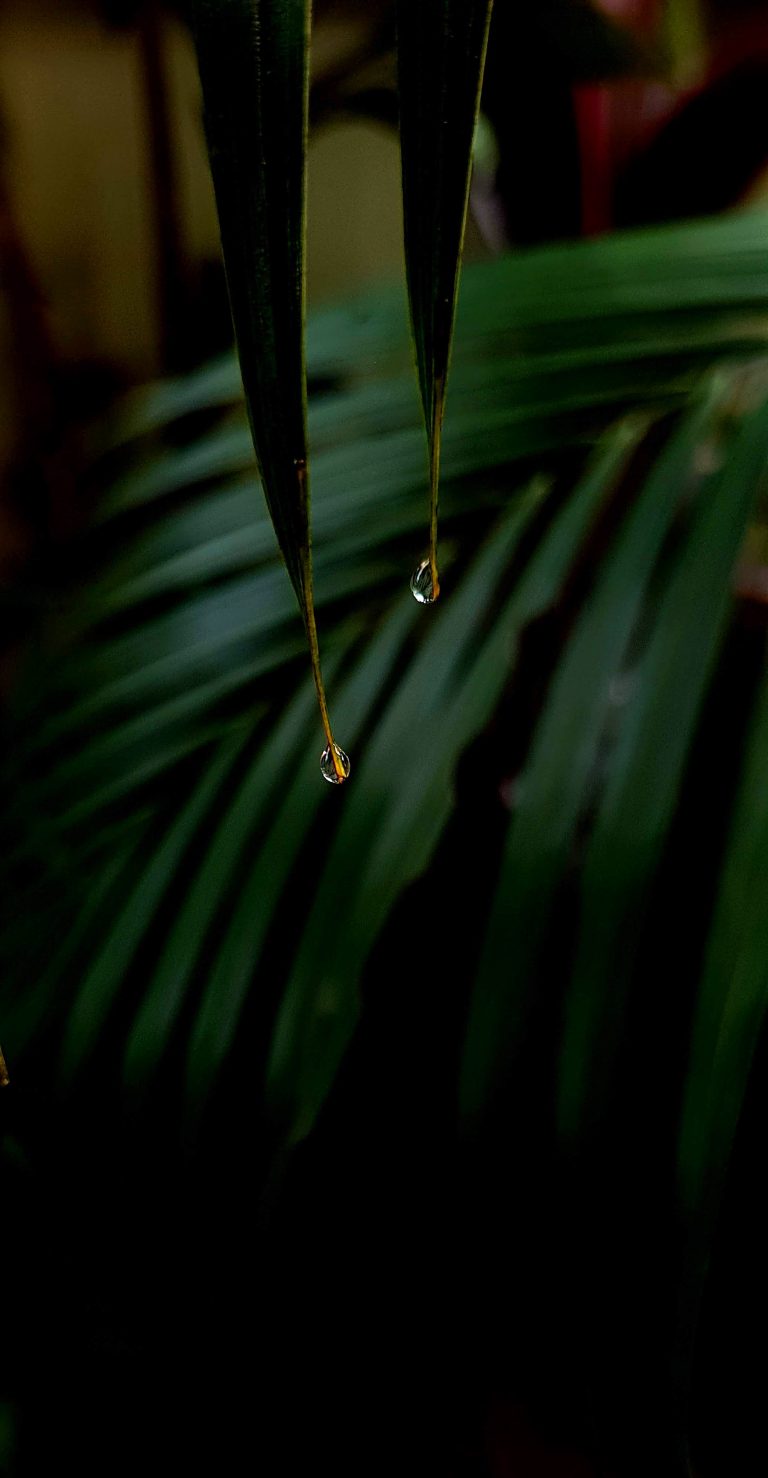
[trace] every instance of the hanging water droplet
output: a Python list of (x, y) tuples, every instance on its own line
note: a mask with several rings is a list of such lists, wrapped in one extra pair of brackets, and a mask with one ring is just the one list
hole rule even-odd
[(433, 584), (430, 562), (428, 558), (419, 564), (410, 581), (410, 587), (413, 595), (418, 603), (427, 605), (433, 603), (437, 597)]
[(324, 750), (321, 757), (321, 772), (324, 779), (330, 784), (341, 784), (349, 776), (351, 767), (349, 757), (338, 745), (334, 744), (332, 753), (331, 746), (327, 746)]

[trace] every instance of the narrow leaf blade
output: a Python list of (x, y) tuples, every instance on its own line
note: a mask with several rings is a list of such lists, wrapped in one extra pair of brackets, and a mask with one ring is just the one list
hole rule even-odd
[(269, 509), (294, 587), (302, 598), (308, 537), (306, 410), (304, 347), (304, 198), (309, 6), (300, 0), (196, 0), (196, 36), (207, 135), (232, 315), (251, 428)]
[(765, 878), (768, 871), (768, 788), (764, 782), (768, 765), (768, 673), (764, 672), (762, 689), (751, 726), (742, 781), (736, 807), (696, 1007), (682, 1115), (678, 1155), (681, 1201), (691, 1217), (719, 1202), (732, 1145), (768, 1001), (768, 912), (765, 907)]
[(440, 439), (469, 189), (473, 137), (478, 110), (492, 4), (490, 0), (398, 0), (398, 69), (406, 268), (421, 395), (430, 453), (430, 561), (433, 598), (439, 593), (436, 552)]
[[(320, 670), (313, 598), (310, 542), (305, 341), (305, 282), (304, 259), (308, 109), (310, 4), (302, 0), (196, 0), (196, 39), (205, 110), (206, 130), (234, 328), (251, 429), (269, 511), (304, 618), (322, 722), (332, 755), (336, 756)], [(337, 763), (337, 780), (346, 778)]]
[(582, 883), (581, 920), (575, 965), (566, 1007), (561, 1063), (559, 1116), (562, 1134), (569, 1140), (582, 1135), (603, 1115), (615, 1077), (617, 1040), (649, 893), (676, 806), (685, 761), (731, 607), (733, 570), (766, 469), (768, 454), (768, 402), (746, 417), (720, 470), (711, 475), (700, 496), (686, 543), (659, 606), (654, 632), (640, 665), (635, 692), (620, 736), (586, 858)]
[[(601, 736), (612, 680), (618, 671), (663, 541), (669, 531), (695, 448), (712, 415), (712, 397), (705, 397), (694, 407), (665, 448), (603, 562), (598, 582), (561, 660), (519, 784), (520, 800), (509, 829), (475, 983), (462, 1070), (462, 1108), (467, 1125), (480, 1123), (505, 1082), (522, 1047), (533, 998), (538, 961), (551, 921), (557, 890), (567, 866)], [(616, 451), (609, 446), (606, 453), (608, 470), (617, 470)], [(605, 475), (600, 463), (595, 476)]]

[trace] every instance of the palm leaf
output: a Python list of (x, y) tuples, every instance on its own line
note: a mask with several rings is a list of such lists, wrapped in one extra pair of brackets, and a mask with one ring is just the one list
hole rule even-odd
[[(231, 917), (201, 998), (190, 1037), (187, 1068), (187, 1100), (193, 1112), (197, 1114), (217, 1080), (235, 1040), (248, 993), (259, 976), (264, 947), (275, 912), (289, 887), (292, 872), (305, 847), (321, 807), (312, 766), (305, 762), (297, 765), (295, 774), (286, 777), (282, 801), (269, 827), (262, 831), (240, 891), (236, 895)], [(338, 694), (338, 707), (353, 737), (371, 728), (382, 689), (390, 679), (395, 664), (403, 659), (403, 645), (413, 625), (413, 611), (395, 607), (365, 649)]]
[(686, 757), (731, 607), (733, 570), (768, 467), (768, 403), (745, 417), (719, 469), (705, 480), (685, 544), (659, 604), (653, 635), (638, 665), (635, 689), (609, 771), (584, 866), (581, 897), (581, 922), (572, 982), (566, 1006), (560, 1099), (561, 1125), (569, 1137), (581, 1133), (605, 1113), (625, 1011), (624, 1007), (649, 892), (674, 810)]
[(310, 545), (304, 329), (305, 303), (304, 243), (305, 231), (305, 166), (308, 113), (310, 0), (196, 0), (196, 39), (205, 110), (206, 127), (233, 321), (252, 435), (270, 514), (305, 621), (322, 721), (337, 781), (346, 777), (332, 736), (321, 675), (314, 607)]
[(765, 779), (768, 744), (768, 685), (763, 674), (751, 726), (741, 782), (697, 999), (679, 1142), (679, 1171), (682, 1203), (690, 1217), (716, 1209), (722, 1195), (725, 1173), (766, 1008), (766, 915), (764, 897), (768, 839), (768, 802)]
[(681, 1369), (690, 1372), (703, 1293), (710, 1268), (719, 1216), (726, 1194), (731, 1156), (743, 1113), (764, 1026), (768, 992), (766, 920), (764, 883), (768, 861), (768, 808), (765, 779), (768, 750), (768, 685), (764, 666), (749, 728), (740, 788), (736, 799), (693, 1017), (677, 1149), (678, 1192), (684, 1236), (683, 1272), (677, 1318), (677, 1349)]
[[(403, 890), (430, 862), (453, 813), (451, 777), (463, 750), (489, 719), (509, 679), (518, 635), (558, 597), (599, 509), (622, 496), (622, 468), (648, 417), (688, 403), (707, 363), (752, 359), (765, 343), (768, 282), (759, 215), (541, 252), (467, 271), (454, 374), (468, 400), (446, 430), (452, 449), (444, 500), (447, 546), (456, 563), (457, 597), (423, 633), (400, 606), (401, 572), (413, 530), (422, 454), (396, 295), (322, 313), (310, 336), (310, 361), (334, 384), (317, 402), (317, 581), (341, 709), (364, 749), (359, 776), (331, 837), (301, 749), (308, 691), (302, 688), (301, 637), (270, 546), (269, 523), (242, 480), (249, 446), (234, 422), (194, 435), (196, 412), (217, 406), (230, 418), (238, 387), (231, 361), (133, 399), (117, 437), (124, 463), (85, 553), (94, 575), (58, 622), (56, 663), (29, 662), (15, 699), (14, 742), (6, 766), (3, 945), (14, 1004), (4, 1045), (13, 1055), (49, 1022), (55, 1033), (67, 1017), (65, 1061), (78, 1073), (117, 1029), (131, 1085), (145, 1082), (176, 1043), (186, 1044), (189, 1104), (201, 1105), (239, 1041), (245, 1003), (256, 993), (277, 1017), (268, 1078), (272, 1102), (293, 1136), (307, 1131), (327, 1095), (356, 1024), (361, 974)], [(543, 764), (544, 737), (583, 723), (584, 755), (595, 754), (593, 715), (584, 713), (583, 673), (603, 692), (623, 648), (615, 625), (621, 580), (629, 610), (646, 609), (647, 576), (632, 557), (614, 571), (615, 543), (554, 678), (530, 763)], [(626, 513), (650, 559), (681, 500), (680, 472), (710, 413), (706, 404), (693, 408)], [(574, 766), (576, 739), (559, 758), (562, 809), (547, 814), (562, 866), (590, 763)], [(89, 967), (51, 933), (52, 949), (24, 943), (26, 919), (46, 911), (92, 931)], [(728, 520), (717, 493), (711, 501), (731, 542), (707, 573), (709, 595), (727, 599), (733, 548), (748, 515), (748, 498)], [(295, 893), (301, 926), (288, 956), (266, 949), (273, 919)], [(120, 906), (86, 912), (86, 900), (113, 863), (123, 880)], [(159, 425), (185, 417), (191, 444), (156, 454), (152, 437)], [(46, 958), (40, 991), (22, 991), (20, 960)], [(618, 413), (640, 406), (643, 414), (604, 443), (605, 430)], [(530, 807), (549, 787), (531, 771)], [(529, 485), (532, 461), (555, 479)], [(597, 442), (597, 458), (581, 478), (573, 476)], [(215, 780), (231, 740), (233, 769)], [(525, 787), (510, 839), (525, 820)], [(486, 543), (474, 562), (466, 552), (480, 539)], [(674, 804), (675, 767), (664, 806)], [(617, 601), (596, 596), (601, 580)], [(518, 872), (506, 897), (514, 910)]]
[[(654, 468), (601, 569), (599, 582), (563, 657), (519, 784), (520, 800), (508, 834), (477, 977), (467, 1037), (463, 1075), (463, 1109), (469, 1122), (479, 1118), (509, 1077), (512, 1066), (524, 1043), (539, 955), (549, 931), (557, 888), (568, 866), (604, 728), (611, 687), (618, 672), (663, 541), (674, 518), (695, 451), (712, 417), (712, 395), (692, 410)], [(499, 960), (510, 961), (506, 989), (499, 990)]]
[[(542, 670), (527, 756), (512, 788), (511, 819), (498, 797), (515, 757), (486, 779), (506, 844), (482, 863), (490, 878), (490, 910), (462, 919), (462, 959), (476, 961), (462, 1088), (467, 1119), (478, 1131), (519, 1135), (519, 1127), (490, 1113), (549, 1003), (547, 1062), (556, 1060), (561, 1019), (560, 1132), (576, 1152), (618, 1103), (615, 1074), (640, 989), (632, 959), (679, 807), (685, 759), (700, 734), (731, 600), (733, 564), (755, 509), (768, 449), (768, 412), (749, 408), (763, 381), (768, 330), (764, 217), (759, 213), (568, 248), (546, 249), (466, 272), (455, 350), (456, 413), (447, 426), (442, 526), (456, 594), (424, 627), (402, 589), (415, 527), (423, 452), (400, 299), (392, 292), (323, 312), (310, 327), (310, 372), (323, 380), (310, 415), (316, 443), (316, 578), (334, 700), (361, 753), (357, 782), (331, 812), (305, 738), (313, 698), (302, 665), (303, 633), (273, 547), (268, 511), (252, 496), (249, 443), (231, 359), (133, 398), (104, 440), (112, 475), (72, 581), (20, 675), (6, 728), (0, 940), (2, 1043), (17, 1084), (44, 1052), (59, 1066), (59, 1093), (104, 1080), (178, 1096), (190, 1127), (221, 1110), (223, 1088), (249, 1063), (249, 1089), (289, 1144), (311, 1133), (340, 1080), (386, 931), (395, 930), (407, 890), (438, 875), (457, 814), (454, 781), (463, 756), (487, 729), (520, 754), (518, 695), (527, 641), (542, 619), (566, 617), (564, 638)], [(696, 1008), (680, 1147), (679, 1200), (689, 1230), (685, 1317), (697, 1301), (763, 1007), (759, 886), (763, 704), (757, 709)], [(581, 901), (577, 929), (562, 928), (562, 888)], [(558, 936), (559, 969), (547, 975), (552, 936)], [(173, 444), (156, 436), (173, 423)]]
[(427, 432), (430, 466), (429, 599), (439, 594), (436, 544), (441, 433), (461, 256), (469, 192), (472, 144), (478, 111), (492, 0), (424, 0), (420, 5), (401, 0), (398, 6), (398, 76), (406, 267), (422, 404)]
[(63, 1042), (61, 1071), (66, 1081), (71, 1079), (93, 1047), (133, 957), (184, 854), (207, 815), (218, 802), (220, 789), (248, 737), (247, 731), (233, 734), (219, 749), (187, 803), (173, 820), (155, 853), (112, 923), (101, 950), (96, 953), (74, 999)]

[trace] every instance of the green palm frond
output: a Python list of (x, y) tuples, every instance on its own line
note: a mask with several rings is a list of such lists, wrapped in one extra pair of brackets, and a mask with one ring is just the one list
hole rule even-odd
[[(341, 797), (319, 786), (302, 630), (253, 478), (235, 367), (230, 358), (130, 400), (102, 443), (102, 494), (71, 588), (63, 592), (17, 683), (3, 769), (2, 1042), (14, 1078), (42, 1051), (63, 1093), (105, 1074), (142, 1095), (175, 1063), (178, 1105), (192, 1123), (215, 1110), (215, 1091), (235, 1059), (253, 1061), (253, 1091), (284, 1143), (307, 1136), (333, 1091), (360, 1019), (363, 984), (405, 898), (450, 849), (461, 766), (478, 768), (499, 846), (483, 860), (490, 907), (445, 921), (460, 933), (466, 1036), (454, 1083), (468, 1133), (499, 1132), (510, 1082), (531, 1045), (543, 989), (552, 1006), (546, 1047), (562, 1146), (576, 1156), (614, 1114), (633, 1013), (645, 989), (641, 947), (686, 785), (686, 758), (705, 740), (742, 543), (759, 520), (768, 448), (768, 270), (763, 213), (522, 255), (467, 271), (457, 329), (453, 414), (444, 438), (445, 599), (425, 620), (406, 593), (424, 455), (401, 296), (390, 290), (317, 314), (309, 333), (317, 601), (324, 623), (329, 692), (358, 758), (354, 784)], [(679, 1142), (679, 1203), (692, 1225), (723, 1182), (765, 1005), (760, 928), (738, 943), (740, 899), (750, 920), (759, 917), (760, 777), (768, 758), (760, 692), (711, 921), (701, 918), (703, 970), (689, 1009), (690, 1064), (680, 1125), (672, 1114), (668, 1144)], [(530, 635), (550, 620), (559, 634), (537, 674), (534, 718), (519, 696)], [(438, 966), (439, 920), (430, 920), (413, 969), (413, 989)], [(547, 965), (557, 935), (559, 967)]]

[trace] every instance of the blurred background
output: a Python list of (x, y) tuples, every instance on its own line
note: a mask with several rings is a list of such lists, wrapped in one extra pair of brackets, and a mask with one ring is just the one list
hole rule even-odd
[[(213, 200), (201, 128), (199, 88), (193, 49), (182, 6), (112, 0), (4, 0), (0, 12), (0, 284), (0, 468), (2, 472), (2, 562), (6, 576), (44, 533), (73, 516), (72, 445), (75, 432), (127, 387), (201, 362), (227, 342), (228, 322)], [(767, 54), (764, 7), (754, 0), (606, 0), (594, 5), (543, 0), (538, 6), (496, 5), (466, 259), (521, 245), (605, 231), (614, 226), (680, 219), (766, 195), (765, 123), (761, 106)], [(382, 1), (323, 0), (315, 6), (313, 53), (313, 124), (309, 176), (308, 298), (311, 305), (401, 273), (402, 260), (392, 7)]]
[[(10, 752), (19, 747), (17, 685), (42, 623), (59, 609), (63, 568), (85, 589), (79, 540), (105, 487), (117, 473), (114, 426), (144, 403), (142, 386), (160, 379), (177, 384), (231, 347), (231, 331), (203, 133), (196, 65), (185, 6), (158, 0), (0, 0), (0, 680)], [(617, 230), (682, 221), (768, 200), (768, 5), (750, 0), (496, 0), (475, 158), (465, 260), (476, 264), (551, 243), (602, 239)], [(66, 1151), (48, 1147), (50, 1105), (34, 1075), (27, 1099), (11, 1115), (0, 1189), (5, 1223), (7, 1184), (21, 1201), (0, 1289), (15, 1278), (11, 1345), (4, 1341), (0, 1395), (0, 1475), (47, 1473), (57, 1451), (82, 1472), (189, 1471), (294, 1473), (298, 1459), (238, 1454), (248, 1439), (249, 1378), (228, 1355), (227, 1378), (213, 1379), (211, 1355), (194, 1350), (196, 1288), (207, 1235), (221, 1237), (203, 1158), (182, 1176), (177, 1208), (157, 1225), (177, 1242), (162, 1252), (171, 1262), (200, 1201), (207, 1203), (201, 1231), (161, 1314), (124, 1307), (162, 1290), (164, 1274), (140, 1264), (121, 1291), (120, 1259), (130, 1254), (129, 1234), (115, 1229), (136, 1184), (155, 1126), (137, 1143), (108, 1129), (71, 1178)], [(404, 300), (393, 5), (386, 0), (315, 0), (309, 163), (308, 298), (311, 313), (384, 283)], [(537, 1421), (502, 1394), (491, 1402), (482, 1453), (469, 1410), (446, 1457), (439, 1442), (417, 1471), (523, 1478), (597, 1478), (598, 1470), (569, 1432), (547, 1430), (546, 1401)], [(57, 1282), (82, 1276), (93, 1255), (100, 1269), (85, 1297), (84, 1331), (70, 1334), (78, 1298)], [(311, 368), (318, 392), (332, 389), (340, 375), (331, 353)], [(164, 1398), (166, 1366), (182, 1366), (186, 1395)], [(241, 1148), (225, 1156), (219, 1184), (244, 1173)], [(104, 1173), (110, 1184), (109, 1213), (86, 1201)], [(754, 606), (765, 606), (764, 567), (758, 558), (752, 572)], [(94, 1107), (85, 1095), (66, 1132), (76, 1137)], [(243, 1291), (231, 1270), (221, 1301), (231, 1310)], [(28, 1285), (61, 1237), (61, 1247), (36, 1292)], [(362, 1450), (357, 1472), (379, 1472), (379, 1453)], [(207, 1341), (236, 1323), (205, 1315)], [(46, 1402), (32, 1396), (38, 1359), (45, 1368)], [(188, 1429), (190, 1402), (200, 1407), (200, 1448)], [(159, 1152), (148, 1186), (154, 1194), (167, 1169)], [(123, 1452), (122, 1437), (138, 1402), (143, 1413)], [(76, 1251), (71, 1217), (94, 1237)], [(281, 1420), (301, 1423), (299, 1416), (283, 1390)], [(248, 1266), (245, 1231), (233, 1235), (241, 1267)], [(82, 1459), (76, 1445), (83, 1420), (90, 1431)], [(27, 1157), (37, 1151), (45, 1168), (33, 1175)], [(162, 1442), (152, 1450), (153, 1423), (162, 1427)], [(43, 911), (38, 929), (56, 931)], [(237, 393), (228, 379), (222, 404)], [(66, 1373), (71, 1341), (78, 1357)]]
[[(4, 0), (0, 12), (0, 376), (0, 469), (2, 473), (2, 568), (6, 579), (48, 532), (68, 526), (79, 501), (72, 483), (77, 432), (129, 386), (200, 363), (228, 342), (228, 321), (213, 199), (201, 128), (199, 87), (193, 49), (182, 6), (114, 0)], [(767, 60), (764, 6), (753, 0), (613, 0), (514, 6), (496, 6), (466, 254), (470, 261), (504, 248), (597, 233), (618, 226), (685, 218), (766, 195), (765, 124), (761, 105)], [(308, 297), (311, 305), (401, 273), (402, 260), (392, 7), (383, 1), (323, 0), (316, 5), (313, 50), (313, 123), (309, 175)]]
[[(162, 373), (192, 367), (228, 343), (230, 333), (213, 198), (202, 131), (199, 86), (191, 36), (178, 6), (21, 1), (0, 9), (2, 204), (0, 325), (2, 516), (2, 562), (6, 574), (48, 530), (67, 526), (78, 500), (71, 483), (75, 432), (108, 407), (118, 393)], [(319, 6), (313, 57), (327, 125), (313, 139), (308, 295), (311, 303), (400, 271), (402, 259), (398, 148), (394, 129), (376, 116), (347, 116), (336, 95), (357, 67), (371, 67), (372, 85), (393, 85), (392, 22), (387, 6)]]

